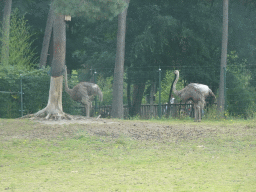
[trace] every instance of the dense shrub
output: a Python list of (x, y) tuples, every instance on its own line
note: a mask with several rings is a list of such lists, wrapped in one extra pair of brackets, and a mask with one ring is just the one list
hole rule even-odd
[(246, 118), (250, 117), (255, 113), (256, 109), (255, 100), (256, 102), (256, 91), (254, 87), (252, 87), (250, 83), (251, 79), (251, 75), (249, 71), (244, 67), (242, 65), (238, 66), (230, 66), (227, 71), (227, 109), (230, 115), (235, 116), (240, 116), (244, 118)]

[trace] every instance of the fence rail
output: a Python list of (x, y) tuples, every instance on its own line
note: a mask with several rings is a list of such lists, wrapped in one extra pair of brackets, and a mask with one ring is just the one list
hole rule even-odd
[[(168, 104), (162, 104), (161, 107), (161, 112), (162, 116), (167, 116), (167, 110), (169, 106), (170, 108), (170, 113), (169, 117), (178, 117), (181, 115), (186, 115), (192, 117), (193, 117), (193, 104), (170, 104), (168, 107)], [(151, 117), (157, 118), (159, 114), (158, 112), (159, 108), (159, 105), (157, 104), (152, 105), (148, 104), (145, 104), (141, 105), (139, 114), (138, 114), (142, 119), (146, 119), (153, 118)], [(111, 105), (106, 105), (108, 106), (100, 106), (99, 109), (99, 114), (101, 114), (101, 117), (106, 118), (110, 118), (111, 116), (111, 109), (112, 109)], [(129, 110), (128, 105), (124, 105), (124, 119), (128, 119), (129, 117)]]

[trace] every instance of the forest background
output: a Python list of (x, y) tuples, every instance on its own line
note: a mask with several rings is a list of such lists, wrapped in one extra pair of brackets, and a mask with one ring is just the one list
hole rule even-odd
[[(135, 116), (138, 111), (132, 106), (138, 106), (142, 103), (146, 103), (151, 87), (155, 86), (156, 103), (158, 95), (157, 90), (160, 67), (162, 72), (162, 103), (168, 102), (168, 96), (174, 76), (172, 72), (175, 68), (181, 71), (181, 80), (178, 89), (192, 82), (207, 84), (217, 96), (220, 76), (220, 67), (222, 28), (222, 0), (201, 1), (197, 0), (185, 1), (167, 1), (139, 0), (130, 2), (127, 16), (125, 56), (124, 103), (130, 106), (130, 115)], [(39, 61), (50, 2), (46, 0), (13, 0), (10, 34), (10, 56), (8, 65), (0, 64), (0, 91), (17, 92), (20, 88), (20, 78), (23, 78), (24, 104), (24, 113), (34, 113), (43, 108), (47, 103), (50, 79), (48, 74), (49, 67), (39, 70)], [(102, 105), (112, 105), (112, 87), (116, 53), (117, 17), (110, 20), (91, 22), (81, 17), (72, 17), (71, 21), (67, 22), (66, 31), (67, 36), (66, 63), (71, 74), (70, 86), (74, 85), (81, 81), (90, 81), (95, 80), (103, 90), (104, 98)], [(255, 19), (256, 13), (253, 1), (245, 1), (231, 0), (229, 6), (229, 29), (227, 75), (227, 111), (234, 116), (241, 116), (247, 118), (255, 116), (256, 86), (255, 41)], [(0, 117), (19, 117), (20, 101), (18, 94), (0, 94)], [(72, 101), (67, 94), (63, 94), (63, 107), (65, 112), (73, 114), (79, 113), (78, 104)], [(51, 65), (53, 47), (53, 43), (51, 41), (47, 66)], [(0, 10), (3, 11), (3, 3), (0, 3)]]

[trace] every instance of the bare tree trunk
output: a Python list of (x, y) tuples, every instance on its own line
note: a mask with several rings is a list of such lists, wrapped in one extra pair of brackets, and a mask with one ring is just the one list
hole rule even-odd
[(44, 38), (41, 52), (40, 59), (40, 68), (44, 67), (46, 66), (48, 50), (53, 26), (54, 19), (53, 2), (50, 7), (50, 9), (49, 11), (46, 25), (45, 30)]
[(62, 98), (63, 76), (58, 76), (60, 77), (51, 77), (50, 85), (48, 102), (47, 106), (43, 109), (39, 111), (34, 115), (37, 116), (41, 116), (45, 117), (46, 115), (46, 119), (48, 119), (52, 116), (56, 117), (55, 118), (55, 119), (60, 118), (63, 116), (64, 116), (62, 105)]
[(2, 48), (1, 63), (4, 65), (8, 65), (9, 55), (9, 42), (10, 26), (11, 8), (12, 4), (12, 0), (4, 0), (5, 4), (3, 12), (2, 35)]
[(53, 38), (54, 43), (54, 47), (53, 60), (51, 66), (51, 76), (56, 77), (63, 75), (65, 70), (65, 65), (66, 47), (66, 24), (64, 19), (64, 15), (56, 14), (55, 15), (53, 30), (54, 40)]
[(49, 47), (49, 52), (48, 50), (49, 56), (49, 57), (46, 63), (48, 63), (50, 66), (53, 60), (54, 48), (54, 39), (53, 41), (54, 37), (53, 33), (52, 33), (50, 42)]
[(127, 3), (127, 7), (123, 12), (118, 15), (118, 24), (117, 43), (117, 47), (115, 65), (114, 75), (113, 92), (112, 110), (111, 113), (112, 117), (117, 118), (123, 118), (123, 78), (124, 68), (125, 48), (125, 41), (126, 25), (126, 21), (127, 11), (129, 3), (130, 0), (123, 0)]
[(131, 116), (135, 116), (135, 115), (139, 114), (140, 110), (141, 104), (142, 99), (145, 88), (145, 82), (140, 82), (136, 84), (134, 84), (133, 97), (132, 105)]
[(51, 78), (49, 94), (48, 103), (46, 107), (40, 111), (35, 114), (35, 116), (46, 116), (46, 119), (52, 118), (59, 119), (66, 118), (70, 119), (72, 118), (63, 112), (62, 104), (62, 100), (63, 78), (63, 74), (65, 70), (64, 65), (65, 65), (66, 43), (66, 27), (64, 19), (64, 15), (56, 14), (55, 13), (54, 26), (53, 24), (54, 42), (54, 48), (53, 61), (51, 65)]
[(223, 25), (222, 42), (222, 46), (221, 61), (220, 78), (219, 91), (219, 95), (217, 105), (218, 109), (220, 112), (224, 112), (225, 102), (224, 93), (225, 89), (224, 74), (224, 68), (226, 68), (227, 60), (227, 53), (228, 35), (228, 0), (223, 0)]

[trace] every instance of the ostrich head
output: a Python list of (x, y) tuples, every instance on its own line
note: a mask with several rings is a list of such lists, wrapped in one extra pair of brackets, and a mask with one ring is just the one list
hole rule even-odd
[(177, 70), (175, 70), (174, 73), (175, 75), (179, 75), (179, 71)]

